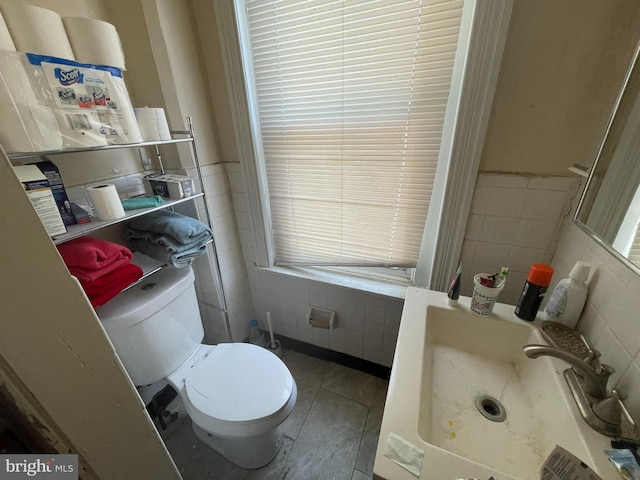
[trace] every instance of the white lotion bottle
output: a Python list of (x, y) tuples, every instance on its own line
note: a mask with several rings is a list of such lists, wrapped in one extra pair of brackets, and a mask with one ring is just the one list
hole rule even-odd
[(591, 267), (589, 263), (578, 261), (571, 271), (569, 277), (561, 280), (555, 288), (544, 310), (548, 320), (559, 322), (572, 329), (576, 326), (585, 304), (588, 291), (586, 283), (589, 275)]

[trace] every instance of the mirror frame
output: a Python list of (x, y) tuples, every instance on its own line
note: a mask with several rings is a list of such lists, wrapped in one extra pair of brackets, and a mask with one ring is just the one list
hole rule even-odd
[(585, 224), (579, 219), (580, 213), (587, 196), (589, 187), (592, 183), (595, 172), (599, 163), (618, 113), (629, 83), (632, 74), (635, 68), (640, 68), (639, 60), (640, 56), (640, 42), (638, 42), (635, 49), (628, 68), (623, 80), (621, 88), (618, 94), (601, 141), (594, 161), (584, 186), (577, 206), (573, 218), (573, 222), (594, 240), (606, 250), (640, 276), (640, 266), (636, 265), (615, 249), (597, 233)]

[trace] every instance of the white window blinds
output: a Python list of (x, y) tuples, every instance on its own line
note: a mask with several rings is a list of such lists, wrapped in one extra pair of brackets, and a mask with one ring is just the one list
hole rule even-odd
[(263, 147), (262, 157), (266, 168), (276, 263), (307, 265), (416, 266), (433, 184), (462, 11), (463, 0), (246, 0), (247, 14), (259, 125), (255, 126)]

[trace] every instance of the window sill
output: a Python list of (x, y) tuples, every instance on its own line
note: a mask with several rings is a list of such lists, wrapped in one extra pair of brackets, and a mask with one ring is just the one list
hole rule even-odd
[(397, 299), (404, 300), (407, 287), (411, 285), (408, 283), (404, 285), (342, 274), (334, 273), (323, 270), (310, 267), (292, 267), (274, 266), (272, 267), (255, 267), (265, 271), (301, 278), (306, 280), (322, 282), (333, 285), (356, 290), (366, 293), (384, 296)]

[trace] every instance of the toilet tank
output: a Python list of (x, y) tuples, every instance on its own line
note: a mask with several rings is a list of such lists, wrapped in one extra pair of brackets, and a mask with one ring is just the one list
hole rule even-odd
[(120, 294), (103, 306), (96, 308), (96, 312), (127, 371), (135, 385), (147, 385), (164, 378), (184, 362), (199, 346), (204, 336), (194, 285), (194, 275), (191, 267), (179, 268), (167, 267), (148, 277), (139, 284)]

